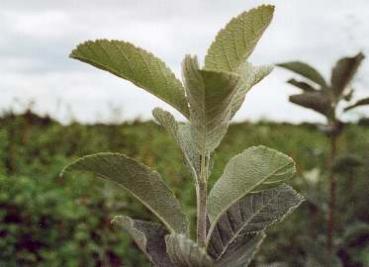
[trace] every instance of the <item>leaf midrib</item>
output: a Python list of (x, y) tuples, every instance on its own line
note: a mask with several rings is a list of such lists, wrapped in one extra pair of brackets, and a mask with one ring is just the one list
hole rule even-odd
[(214, 219), (209, 230), (208, 240), (207, 244), (209, 242), (211, 234), (213, 231), (220, 217), (234, 204), (249, 193), (255, 188), (259, 185), (263, 183), (264, 181), (268, 179), (277, 172), (279, 171), (290, 164), (292, 163), (290, 161), (279, 168), (275, 170), (257, 183), (248, 190), (243, 194), (230, 203), (227, 207), (222, 209)]
[[(255, 211), (253, 215), (247, 220), (243, 223), (241, 227), (236, 231), (231, 239), (227, 243), (224, 247), (222, 251), (216, 260), (219, 260), (224, 254), (227, 250), (230, 245), (232, 244), (235, 239), (242, 231), (252, 219), (256, 217), (260, 212), (262, 210), (273, 201), (274, 198), (272, 197), (267, 203)], [(275, 197), (278, 197), (281, 193), (281, 191), (278, 191)], [(262, 228), (265, 229), (265, 228), (266, 227)], [(261, 231), (263, 231), (262, 229)]]

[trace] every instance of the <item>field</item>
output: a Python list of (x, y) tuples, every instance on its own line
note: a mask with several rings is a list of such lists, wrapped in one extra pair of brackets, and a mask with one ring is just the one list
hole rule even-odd
[[(185, 204), (186, 212), (193, 217), (195, 213), (194, 204), (195, 192), (179, 151), (163, 129), (153, 122), (135, 122), (118, 125), (82, 125), (75, 123), (69, 126), (63, 126), (48, 118), (41, 118), (29, 112), (23, 115), (4, 115), (0, 120), (0, 173), (0, 266), (124, 266), (150, 266), (135, 247), (126, 233), (111, 224), (111, 219), (116, 215), (124, 213), (136, 218), (155, 220), (144, 208), (121, 191), (90, 177), (74, 174), (63, 178), (58, 175), (66, 164), (82, 155), (105, 151), (121, 152), (141, 161), (159, 171), (172, 188), (177, 188), (176, 194)], [(220, 176), (225, 164), (234, 154), (239, 153), (249, 146), (262, 144), (282, 151), (296, 160), (298, 175), (290, 182), (307, 199), (298, 209), (282, 223), (273, 227), (256, 258), (254, 265), (276, 262), (286, 263), (290, 266), (300, 266), (308, 261), (312, 264), (320, 257), (324, 257), (327, 202), (326, 164), (325, 159), (328, 147), (327, 139), (314, 125), (308, 124), (295, 125), (264, 122), (253, 124), (245, 122), (232, 125), (225, 139), (216, 152), (211, 182)], [(341, 155), (349, 155), (358, 166), (349, 166), (338, 174), (338, 193), (336, 238), (337, 256), (345, 266), (369, 266), (369, 157), (369, 126), (363, 125), (346, 125), (344, 134), (339, 140), (339, 151)]]

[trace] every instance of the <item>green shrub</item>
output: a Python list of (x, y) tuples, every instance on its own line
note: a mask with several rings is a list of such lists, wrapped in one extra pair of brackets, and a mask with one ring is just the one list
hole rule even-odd
[(79, 266), (122, 266), (144, 266), (145, 263), (132, 246), (129, 240), (125, 239), (117, 229), (112, 227), (108, 214), (113, 213), (117, 210), (127, 210), (128, 202), (121, 199), (116, 199), (113, 194), (106, 193), (109, 188), (98, 189), (98, 187), (92, 184), (90, 179), (78, 179), (78, 186), (59, 180), (19, 177), (0, 178), (0, 266), (68, 266), (72, 267)]

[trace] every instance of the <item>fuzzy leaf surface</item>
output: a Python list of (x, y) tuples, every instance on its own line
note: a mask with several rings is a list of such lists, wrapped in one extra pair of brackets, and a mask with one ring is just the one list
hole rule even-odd
[(327, 116), (332, 112), (332, 109), (330, 100), (328, 96), (320, 92), (305, 92), (305, 93), (294, 95), (289, 96), (289, 101), (295, 104), (311, 109), (324, 115)]
[(183, 154), (187, 164), (195, 177), (197, 177), (200, 171), (200, 165), (199, 167), (200, 157), (198, 153), (193, 141), (191, 131), (191, 126), (187, 123), (178, 123), (175, 119), (172, 114), (159, 108), (155, 108), (153, 111), (153, 115), (155, 119), (159, 122), (162, 127), (164, 127), (176, 142), (180, 148)]
[(227, 164), (222, 175), (212, 188), (209, 195), (209, 204), (208, 209), (211, 225), (211, 229), (215, 226), (219, 218), (234, 204), (249, 193), (258, 191), (263, 186), (271, 187), (271, 185), (275, 186), (290, 178), (294, 175), (296, 170), (294, 161), (286, 155), (278, 151), (262, 146), (254, 146), (245, 150), (231, 159)]
[(231, 116), (232, 108), (232, 100), (237, 91), (237, 87), (240, 77), (234, 74), (204, 70), (200, 70), (196, 57), (187, 56), (183, 63), (183, 74), (185, 81), (185, 89), (187, 94), (187, 98), (190, 106), (190, 116), (193, 138), (200, 154), (207, 154), (213, 151), (219, 144), (227, 130)]
[(296, 208), (302, 202), (303, 197), (290, 187), (284, 184), (274, 188), (255, 193), (248, 194), (230, 207), (219, 219), (213, 230), (209, 233), (208, 252), (210, 256), (217, 260), (236, 259), (239, 255), (240, 251), (246, 250), (252, 240), (255, 239), (256, 235), (265, 231), (267, 227), (282, 220)]
[(166, 251), (165, 237), (168, 233), (167, 229), (166, 229), (161, 225), (156, 223), (145, 221), (131, 219), (130, 217), (126, 216), (119, 216), (114, 218), (113, 222), (123, 227), (131, 236), (137, 245), (145, 254), (148, 258), (155, 266), (166, 267), (176, 267), (171, 261)]
[(334, 93), (336, 97), (340, 97), (341, 95), (352, 80), (359, 67), (361, 63), (365, 57), (362, 53), (360, 53), (353, 57), (347, 57), (343, 58), (338, 61), (333, 69), (331, 79), (331, 85)]
[(164, 62), (145, 50), (137, 47), (128, 42), (113, 40), (97, 40), (95, 41), (88, 41), (79, 45), (72, 52), (70, 56), (83, 62), (88, 63), (98, 68), (109, 72), (117, 76), (127, 80), (144, 89), (174, 107), (185, 116), (188, 117), (189, 112), (182, 83), (176, 78), (172, 71), (168, 68)]
[(268, 5), (263, 5), (242, 13), (238, 16), (234, 18), (226, 25), (224, 29), (220, 30), (215, 39), (209, 48), (205, 60), (205, 69), (217, 70), (227, 72), (235, 72), (246, 60), (253, 51), (257, 43), (272, 20), (274, 10), (274, 6)]
[(344, 109), (346, 111), (350, 110), (354, 108), (366, 105), (369, 105), (369, 97), (367, 98), (366, 98), (359, 100), (355, 103), (354, 104), (349, 106)]
[(327, 84), (325, 80), (322, 76), (316, 69), (309, 65), (303, 62), (297, 61), (290, 61), (292, 62), (280, 63), (282, 64), (277, 64), (277, 66), (287, 69), (308, 79), (325, 88), (327, 87)]
[(78, 171), (85, 171), (93, 173), (98, 177), (115, 183), (130, 193), (141, 202), (160, 219), (171, 232), (183, 233), (187, 233), (188, 229), (188, 221), (174, 195), (157, 172), (152, 170), (148, 167), (122, 154), (114, 153), (98, 153), (80, 158), (66, 167), (63, 172), (75, 170)]
[(232, 254), (223, 257), (215, 263), (217, 267), (225, 267), (223, 266), (232, 267), (247, 267), (250, 263), (259, 249), (262, 243), (266, 236), (267, 235), (263, 232), (257, 233), (248, 235), (243, 237), (243, 239), (238, 242), (239, 246), (232, 249)]
[(167, 252), (171, 260), (175, 265), (177, 267), (210, 267), (214, 266), (212, 259), (207, 255), (206, 251), (201, 248), (193, 241), (189, 239), (185, 236), (176, 234), (166, 235)]
[(249, 90), (267, 76), (272, 71), (273, 67), (271, 66), (254, 66), (250, 63), (246, 62), (239, 67), (237, 73), (240, 77), (237, 87), (237, 91), (232, 100), (232, 118), (238, 110), (239, 110), (243, 103), (246, 95)]

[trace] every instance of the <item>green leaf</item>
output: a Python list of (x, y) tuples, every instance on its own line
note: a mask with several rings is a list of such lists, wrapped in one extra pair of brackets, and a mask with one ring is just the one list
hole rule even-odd
[(233, 253), (229, 255), (225, 255), (223, 258), (216, 262), (216, 267), (224, 267), (222, 266), (231, 267), (247, 267), (250, 263), (260, 248), (261, 245), (266, 236), (267, 235), (263, 232), (255, 234), (251, 234), (247, 236), (243, 236), (242, 243), (239, 247), (232, 249)]
[(213, 187), (209, 195), (209, 205), (208, 207), (209, 217), (213, 227), (221, 216), (234, 204), (249, 193), (259, 190), (261, 186), (267, 186), (276, 185), (292, 177), (295, 173), (295, 163), (290, 157), (275, 150), (262, 146), (257, 146), (249, 148), (232, 158), (227, 164), (223, 174)]
[(367, 98), (366, 98), (359, 100), (355, 103), (345, 108), (344, 111), (347, 111), (352, 109), (358, 107), (366, 105), (369, 105), (369, 97)]
[(268, 5), (263, 5), (256, 8), (240, 14), (240, 15), (234, 18), (226, 25), (224, 29), (220, 30), (210, 47), (205, 58), (205, 69), (217, 70), (227, 72), (236, 72), (241, 65), (250, 55), (253, 51), (257, 43), (268, 26), (272, 19), (274, 11), (274, 6)]
[(291, 61), (293, 62), (289, 62), (277, 64), (277, 66), (287, 69), (296, 73), (308, 79), (325, 88), (327, 87), (327, 84), (325, 80), (322, 76), (316, 69), (309, 65), (303, 62), (295, 61)]
[(188, 118), (189, 113), (184, 90), (182, 85), (165, 63), (150, 53), (127, 42), (114, 40), (97, 40), (95, 41), (88, 41), (79, 45), (76, 49), (71, 52), (71, 57), (90, 64), (96, 67), (109, 72), (124, 79), (128, 80), (171, 105)]
[(178, 144), (183, 154), (186, 161), (187, 165), (190, 169), (191, 173), (193, 173), (194, 177), (198, 176), (200, 172), (200, 168), (199, 164), (200, 160), (200, 156), (198, 153), (193, 141), (191, 133), (191, 126), (187, 123), (178, 123), (175, 119), (170, 113), (159, 108), (155, 108), (153, 111), (153, 115), (155, 119), (159, 122), (161, 126), (165, 128)]
[(310, 92), (315, 92), (318, 90), (312, 86), (311, 85), (307, 83), (302, 81), (298, 81), (294, 79), (291, 79), (286, 82), (288, 83), (303, 90), (303, 91)]
[(185, 236), (176, 234), (170, 234), (172, 235), (167, 235), (165, 239), (167, 247), (167, 252), (171, 260), (175, 265), (177, 267), (210, 267), (214, 265), (210, 257), (206, 254), (205, 250), (201, 248), (193, 241), (189, 239)]
[(139, 248), (143, 251), (148, 258), (155, 266), (168, 267), (176, 267), (171, 261), (166, 251), (165, 237), (168, 233), (166, 229), (161, 225), (156, 223), (145, 221), (138, 220), (134, 220), (127, 216), (118, 216), (114, 218), (113, 222), (121, 226), (129, 233), (136, 243)]
[(248, 62), (244, 62), (240, 67), (237, 73), (241, 76), (237, 87), (238, 88), (236, 93), (232, 100), (232, 118), (243, 104), (245, 97), (247, 93), (252, 87), (258, 83), (264, 78), (272, 71), (273, 67), (271, 66), (254, 66)]
[(183, 63), (183, 74), (185, 81), (185, 88), (190, 108), (190, 118), (193, 135), (193, 139), (196, 143), (198, 150), (201, 155), (210, 153), (217, 147), (224, 136), (227, 130), (231, 116), (232, 106), (232, 101), (234, 96), (237, 92), (237, 87), (240, 77), (234, 74), (214, 71), (200, 70), (197, 59), (187, 56)]
[(144, 204), (144, 205), (158, 217), (171, 232), (184, 233), (188, 233), (188, 222), (186, 217), (181, 210), (181, 208), (176, 198), (157, 172), (152, 170), (148, 167), (124, 155), (116, 153), (99, 153), (97, 154), (89, 155), (81, 158), (72, 163), (65, 168), (62, 173), (73, 170), (93, 172), (98, 177), (115, 183), (123, 188)]
[[(245, 251), (250, 246), (249, 243), (254, 239), (257, 234), (262, 233), (271, 225), (281, 221), (296, 208), (302, 202), (303, 197), (287, 185), (283, 185), (256, 193), (252, 193), (247, 195), (231, 206), (218, 220), (214, 228), (210, 229), (208, 237), (208, 252), (210, 256), (218, 261), (234, 260), (240, 257), (241, 251)], [(252, 258), (244, 258), (244, 264), (248, 263)]]
[(324, 94), (320, 92), (305, 92), (305, 93), (294, 95), (289, 96), (289, 101), (293, 103), (313, 110), (322, 114), (326, 116), (329, 116), (332, 112), (333, 111), (329, 97)]
[(362, 53), (358, 53), (356, 56), (352, 57), (346, 57), (339, 60), (336, 64), (332, 71), (331, 81), (331, 85), (335, 96), (340, 97), (341, 95), (350, 83), (352, 80), (360, 65), (362, 61), (365, 57)]

